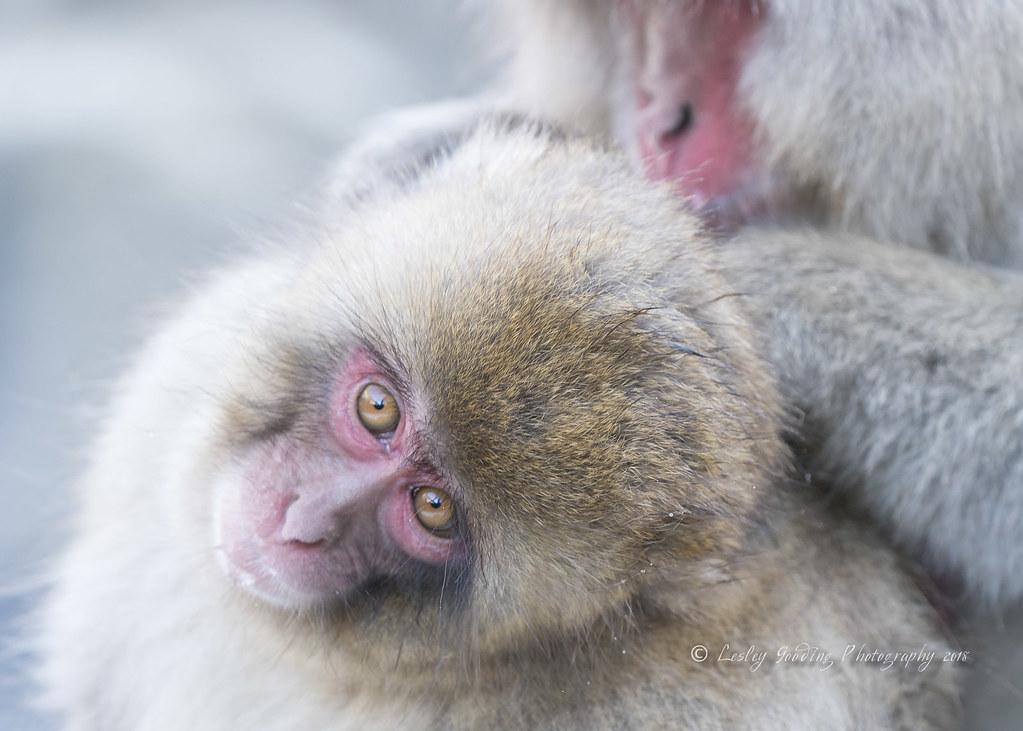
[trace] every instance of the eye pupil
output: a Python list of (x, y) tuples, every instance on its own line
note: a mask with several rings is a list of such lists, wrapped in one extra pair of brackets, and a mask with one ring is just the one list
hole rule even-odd
[(370, 432), (376, 436), (382, 436), (395, 431), (400, 421), (401, 415), (396, 398), (389, 390), (377, 383), (369, 383), (363, 387), (358, 396), (356, 407), (358, 417), (362, 425)]

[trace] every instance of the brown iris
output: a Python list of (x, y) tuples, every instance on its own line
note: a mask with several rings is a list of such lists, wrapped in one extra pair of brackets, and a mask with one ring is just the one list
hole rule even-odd
[(374, 435), (381, 436), (395, 431), (399, 423), (401, 414), (396, 400), (391, 392), (379, 384), (375, 383), (368, 383), (359, 394), (357, 404), (358, 417), (363, 426)]
[(453, 500), (447, 492), (438, 488), (427, 486), (419, 486), (412, 489), (413, 506), (417, 518), (423, 527), (442, 536), (450, 533), (455, 523), (455, 509)]

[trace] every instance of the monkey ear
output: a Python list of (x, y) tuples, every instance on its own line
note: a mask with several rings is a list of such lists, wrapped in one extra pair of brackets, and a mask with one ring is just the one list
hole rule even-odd
[(330, 174), (327, 193), (329, 202), (356, 203), (388, 192), (405, 190), (438, 161), (447, 157), (486, 119), (500, 117), (496, 98), (489, 95), (404, 108), (372, 119), (363, 125), (363, 132), (334, 165)]

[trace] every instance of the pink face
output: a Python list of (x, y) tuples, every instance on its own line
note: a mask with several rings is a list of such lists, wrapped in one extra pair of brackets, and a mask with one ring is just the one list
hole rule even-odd
[(754, 125), (737, 100), (737, 88), (746, 52), (762, 20), (763, 7), (756, 2), (682, 2), (648, 3), (641, 0), (622, 0), (623, 15), (634, 42), (634, 132), (636, 145), (649, 178), (674, 181), (680, 193), (690, 199), (697, 208), (717, 208), (753, 184)]
[(361, 350), (348, 358), (337, 376), (326, 406), (322, 434), (279, 435), (253, 447), (219, 483), (215, 495), (214, 528), (223, 565), (238, 584), (263, 599), (280, 606), (302, 606), (342, 597), (366, 580), (395, 573), (411, 563), (440, 564), (462, 558), (464, 549), (455, 522), (454, 490), (430, 467), (411, 461), (417, 439), (416, 410), (368, 353)]

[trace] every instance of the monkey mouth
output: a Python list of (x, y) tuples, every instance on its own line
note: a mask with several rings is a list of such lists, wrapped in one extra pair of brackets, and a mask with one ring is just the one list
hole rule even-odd
[[(373, 539), (365, 533), (377, 530), (373, 523), (357, 522), (349, 531), (332, 533), (302, 525), (308, 532), (303, 533), (288, 522), (301, 506), (294, 495), (270, 482), (261, 485), (254, 481), (253, 475), (266, 465), (258, 459), (246, 465), (244, 459), (222, 474), (215, 485), (213, 519), (214, 542), (218, 563), (230, 580), (242, 590), (270, 605), (285, 608), (303, 608), (341, 600), (369, 578), (374, 567), (360, 549), (361, 545)], [(280, 453), (270, 451), (269, 455), (280, 457)]]
[(239, 588), (272, 606), (291, 609), (342, 601), (353, 591), (370, 579), (370, 574), (360, 564), (357, 552), (338, 545), (329, 545), (322, 541), (307, 543), (300, 541), (263, 541), (252, 535), (239, 538), (230, 537), (217, 552), (222, 569)]

